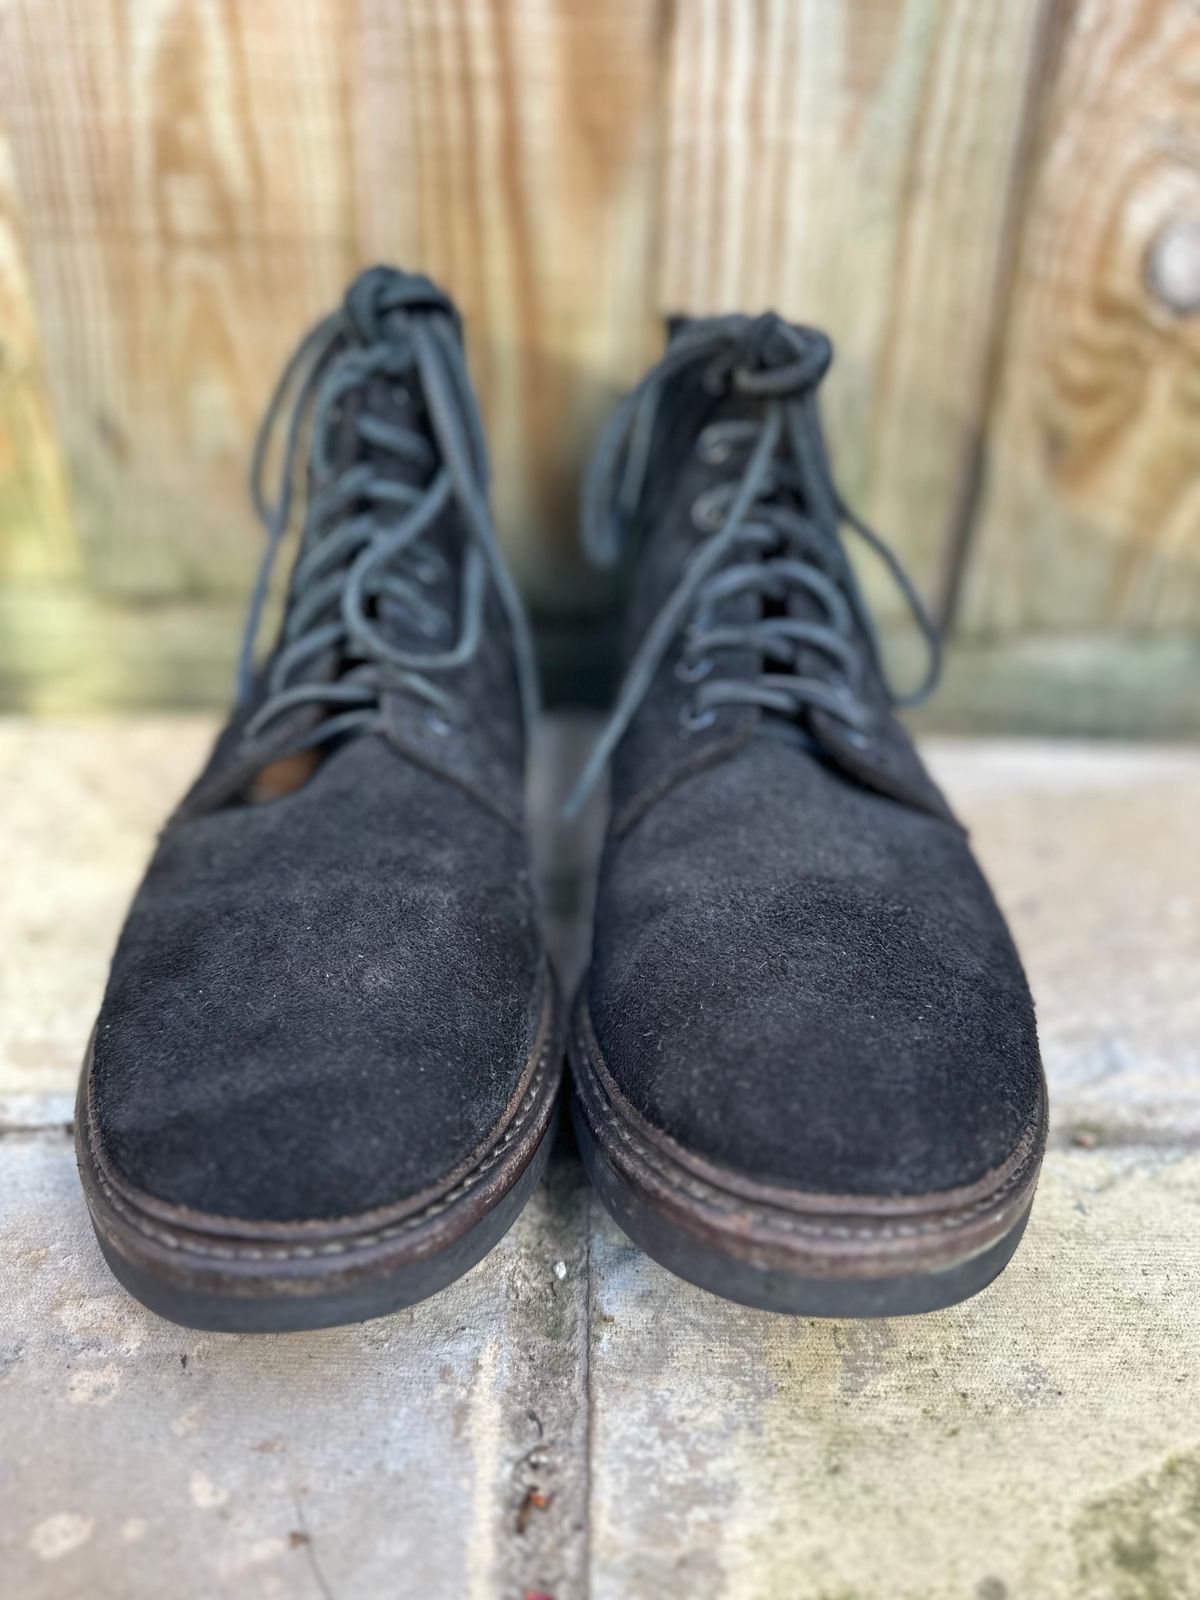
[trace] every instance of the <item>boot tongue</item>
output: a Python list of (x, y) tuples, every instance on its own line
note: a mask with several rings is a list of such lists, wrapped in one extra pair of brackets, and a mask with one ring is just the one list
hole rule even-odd
[(351, 284), (344, 295), (343, 308), (349, 324), (364, 344), (373, 344), (385, 336), (387, 320), (397, 312), (438, 312), (448, 317), (461, 338), (461, 322), (454, 302), (425, 275), (408, 273), (382, 264), (366, 268)]
[[(731, 330), (736, 329), (737, 340), (744, 346), (748, 365), (762, 367), (788, 367), (796, 361), (798, 353), (795, 343), (787, 338), (788, 333), (798, 337), (807, 346), (829, 347), (828, 337), (817, 329), (789, 320), (772, 310), (732, 317), (715, 317), (682, 313), (670, 313), (664, 318), (668, 346), (682, 335), (710, 325), (724, 325)], [(822, 374), (817, 373), (812, 381), (818, 381)]]
[(756, 316), (710, 317), (674, 314), (666, 318), (668, 349), (687, 336), (712, 334), (712, 358), (703, 368), (682, 374), (673, 381), (662, 409), (676, 411), (695, 430), (712, 421), (753, 421), (761, 417), (764, 403), (772, 399), (788, 399), (816, 389), (832, 360), (832, 345), (821, 331), (788, 321), (769, 310)]

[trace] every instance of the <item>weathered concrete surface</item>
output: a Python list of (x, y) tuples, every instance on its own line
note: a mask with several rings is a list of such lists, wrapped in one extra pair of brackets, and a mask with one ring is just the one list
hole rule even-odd
[(211, 718), (157, 719), (74, 723), (0, 719), (0, 1033), (0, 1120), (23, 1122), (32, 1114), (31, 1097), (57, 1096), (56, 1110), (69, 1117), (75, 1081), (102, 990), (113, 942), (157, 831), (198, 768), (215, 730)]
[(195, 1333), (148, 1314), (118, 1288), (97, 1252), (81, 1205), (70, 1142), (60, 1134), (0, 1138), (0, 1593), (10, 1600), (196, 1600), (200, 1597), (469, 1597), (484, 1600), (541, 1589), (564, 1598), (580, 1593), (584, 1551), (585, 1255), (578, 1168), (566, 1163), (488, 1259), (440, 1296), (406, 1312), (356, 1327), (302, 1335), (249, 1337)]
[[(589, 1200), (568, 1156), (494, 1256), (432, 1303), (361, 1328), (264, 1340), (188, 1334), (141, 1311), (110, 1279), (88, 1233), (64, 1121), (118, 921), (157, 827), (202, 758), (211, 722), (0, 724), (0, 1123), (0, 1265), (0, 1594), (30, 1600), (237, 1596), (521, 1600), (527, 1590), (565, 1600), (639, 1600), (670, 1590), (690, 1600), (1187, 1600), (1200, 1592), (1200, 752), (939, 744), (933, 764), (967, 821), (1023, 949), (1038, 998), (1056, 1135), (1025, 1246), (999, 1283), (965, 1306), (924, 1319), (875, 1324), (793, 1322), (732, 1307), (681, 1284), (639, 1255)], [(556, 943), (576, 968), (583, 954), (575, 871), (595, 838), (595, 816), (542, 853)], [(581, 738), (550, 741), (560, 768), (579, 762)], [(561, 781), (536, 784), (537, 813), (549, 816)]]
[(926, 1317), (882, 1322), (800, 1322), (725, 1305), (675, 1280), (635, 1250), (611, 1223), (597, 1229), (592, 1244), (593, 1323), (591, 1541), (594, 1600), (677, 1593), (694, 1600), (741, 1595), (758, 1600), (998, 1600), (1182, 1600), (1200, 1593), (1200, 1152), (1130, 1150), (1050, 1152), (1023, 1248), (997, 1284), (961, 1307)]
[(1052, 1119), (1056, 1134), (1166, 1138), (1200, 1135), (1200, 751), (1180, 749), (940, 741), (930, 751), (936, 773), (972, 830), (973, 839), (1013, 926), (1037, 1001), (1042, 1048), (1052, 1092)]

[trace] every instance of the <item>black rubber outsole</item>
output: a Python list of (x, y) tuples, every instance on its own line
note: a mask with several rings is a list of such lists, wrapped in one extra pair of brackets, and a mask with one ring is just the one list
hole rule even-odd
[(1045, 1112), (1020, 1165), (990, 1194), (941, 1215), (931, 1227), (917, 1223), (911, 1212), (853, 1219), (820, 1216), (819, 1196), (812, 1216), (798, 1230), (796, 1215), (737, 1198), (674, 1164), (670, 1157), (647, 1151), (644, 1133), (625, 1126), (590, 1063), (581, 1030), (577, 1027), (571, 1039), (571, 1115), (587, 1178), (615, 1220), (636, 1246), (678, 1276), (720, 1297), (761, 1310), (808, 1317), (871, 1318), (924, 1314), (958, 1304), (986, 1288), (1012, 1259), (1029, 1220), (1045, 1137)]
[(558, 1098), (564, 1055), (560, 1012), (553, 986), (549, 986), (538, 1043), (525, 1068), (518, 1094), (492, 1142), (446, 1188), (415, 1201), (348, 1218), (292, 1224), (262, 1223), (205, 1215), (152, 1198), (131, 1186), (113, 1167), (97, 1134), (92, 1104), (91, 1049), (81, 1075), (76, 1115), (76, 1148), (82, 1186), (99, 1246), (116, 1279), (149, 1310), (179, 1325), (209, 1331), (244, 1333), (301, 1331), (363, 1321), (402, 1309), (435, 1294), (476, 1265), (511, 1226), (543, 1174), (559, 1121)]
[(97, 1240), (109, 1268), (124, 1288), (152, 1312), (174, 1323), (198, 1330), (234, 1333), (277, 1333), (307, 1331), (366, 1321), (398, 1311), (436, 1294), (477, 1265), (495, 1246), (512, 1225), (542, 1177), (555, 1137), (556, 1111), (530, 1163), (500, 1200), (463, 1234), (424, 1259), (372, 1274), (368, 1265), (360, 1282), (289, 1296), (276, 1289), (268, 1293), (235, 1294), (179, 1286), (119, 1251), (92, 1218)]
[(584, 1117), (573, 1107), (576, 1134), (587, 1176), (613, 1218), (639, 1248), (675, 1275), (715, 1295), (752, 1308), (797, 1316), (829, 1318), (878, 1318), (922, 1314), (950, 1307), (982, 1291), (1000, 1274), (1015, 1253), (1031, 1212), (1028, 1206), (1008, 1233), (977, 1256), (947, 1269), (859, 1279), (831, 1279), (765, 1268), (702, 1244), (670, 1221), (621, 1177), (606, 1160)]

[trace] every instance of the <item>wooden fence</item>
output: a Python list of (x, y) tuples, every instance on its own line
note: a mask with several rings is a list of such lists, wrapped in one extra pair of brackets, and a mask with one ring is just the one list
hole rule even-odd
[(432, 272), (464, 305), (496, 463), (498, 513), (513, 563), (540, 610), (586, 611), (596, 590), (576, 551), (573, 508), (580, 462), (615, 396), (657, 352), (662, 312), (766, 306), (829, 328), (839, 349), (827, 406), (841, 483), (912, 565), (952, 632), (951, 664), (940, 720), (959, 726), (1182, 733), (1200, 730), (1200, 14), (1196, 0), (45, 0), (0, 0), (0, 699), (34, 707), (221, 701), (227, 690), (236, 619), (259, 543), (242, 487), (250, 438), (276, 370), (297, 336), (360, 265), (381, 258)]

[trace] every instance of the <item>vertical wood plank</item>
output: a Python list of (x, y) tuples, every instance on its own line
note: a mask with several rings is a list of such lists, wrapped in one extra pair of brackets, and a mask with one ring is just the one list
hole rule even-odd
[(7, 129), (0, 120), (0, 578), (6, 580), (43, 580), (72, 574), (78, 557), (55, 425), (47, 391), (40, 336), (29, 278), (23, 215), (17, 190)]
[(340, 24), (346, 11), (336, 0), (260, 0), (253, 8), (227, 0), (14, 0), (0, 12), (0, 88), (8, 115), (49, 375), (76, 501), (89, 581), (100, 593), (123, 596), (205, 593), (243, 584), (255, 546), (243, 488), (249, 438), (273, 370), (315, 307), (337, 291), (352, 255), (348, 226)]
[(1164, 629), (1194, 627), (1200, 616), (1200, 11), (1186, 0), (1135, 0), (1123, 5), (1076, 0), (1067, 9), (1060, 64), (1042, 123), (989, 444), (987, 485), (965, 595), (964, 628), (991, 637), (1051, 629)]
[(604, 412), (654, 350), (653, 262), (661, 54), (659, 0), (409, 0), (363, 0), (354, 61), (353, 121), (358, 207), (365, 253), (421, 267), (446, 284), (463, 308), (495, 462), (497, 511), (518, 575), (534, 598), (568, 608), (595, 586), (580, 562), (575, 540), (575, 494), (582, 457)]
[(839, 479), (932, 588), (973, 451), (1006, 244), (1008, 203), (1046, 0), (863, 0), (836, 6), (817, 0), (698, 0), (678, 8), (671, 55), (660, 299), (665, 308), (693, 311), (774, 308), (829, 330), (839, 351), (827, 396)]

